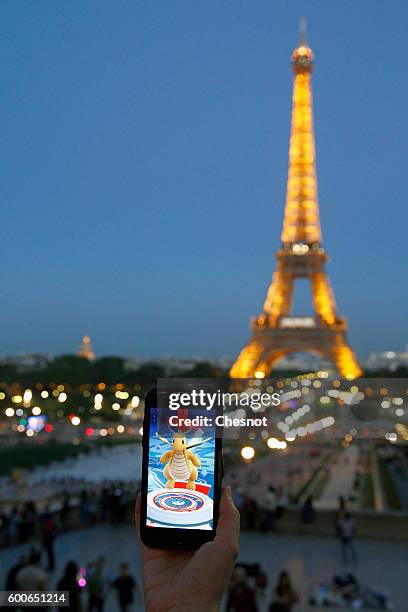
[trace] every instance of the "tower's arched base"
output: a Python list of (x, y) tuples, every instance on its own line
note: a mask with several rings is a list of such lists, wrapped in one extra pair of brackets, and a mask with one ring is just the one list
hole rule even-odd
[(362, 372), (356, 357), (348, 344), (343, 330), (327, 328), (301, 329), (284, 329), (263, 327), (254, 329), (250, 342), (244, 347), (230, 372), (231, 378), (250, 378), (257, 377), (262, 378), (269, 375), (278, 361), (287, 354), (301, 352), (313, 353), (332, 361), (341, 376), (351, 379), (361, 376)]

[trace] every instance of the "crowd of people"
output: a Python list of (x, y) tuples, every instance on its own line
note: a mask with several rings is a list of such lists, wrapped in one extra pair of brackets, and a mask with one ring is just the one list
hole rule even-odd
[[(235, 504), (240, 513), (241, 519), (241, 530), (268, 532), (278, 530), (280, 519), (284, 517), (286, 510), (290, 507), (295, 509), (298, 505), (292, 502), (282, 486), (277, 488), (273, 485), (268, 485), (260, 496), (256, 498), (238, 488), (233, 495)], [(300, 506), (300, 520), (304, 523), (312, 523), (316, 515), (316, 510), (314, 506), (312, 496), (308, 496)]]
[[(231, 579), (228, 591), (226, 612), (258, 612), (259, 608), (267, 609), (271, 612), (289, 612), (300, 602), (300, 597), (294, 586), (289, 572), (285, 570), (281, 572), (273, 589), (270, 601), (265, 601), (268, 584), (267, 575), (258, 563), (253, 565), (240, 563), (235, 566)], [(263, 531), (275, 531), (279, 520), (283, 515), (289, 502), (281, 489), (277, 491), (271, 484), (266, 490), (261, 502), (252, 499), (248, 494), (242, 495), (238, 491), (234, 500), (240, 512), (241, 520), (247, 528), (253, 529), (259, 528)], [(357, 568), (357, 555), (354, 542), (356, 531), (355, 522), (347, 507), (347, 500), (339, 495), (335, 524), (334, 528), (341, 545), (341, 558), (346, 572)], [(312, 497), (308, 495), (300, 509), (300, 520), (306, 524), (316, 520), (316, 512)]]
[[(135, 492), (139, 485), (117, 481), (102, 483), (98, 486), (84, 483), (63, 482), (59, 483), (58, 502), (39, 510), (31, 500), (22, 506), (13, 506), (8, 513), (3, 512), (0, 517), (0, 544), (5, 546), (27, 542), (30, 550), (9, 570), (4, 590), (45, 590), (50, 588), (71, 593), (68, 610), (77, 611), (102, 612), (110, 592), (115, 592), (120, 610), (128, 612), (135, 601), (141, 601), (139, 590), (127, 563), (122, 563), (116, 576), (107, 579), (105, 568), (105, 559), (100, 557), (83, 568), (74, 559), (68, 562), (58, 578), (55, 571), (56, 566), (54, 543), (59, 534), (73, 528), (88, 527), (102, 521), (120, 522), (128, 518), (127, 511), (133, 512)], [(289, 612), (299, 601), (299, 595), (288, 572), (282, 571), (275, 586), (269, 585), (267, 574), (258, 564), (251, 565), (240, 563), (234, 569), (226, 597), (226, 612), (257, 612), (260, 608), (275, 612)], [(268, 484), (262, 494), (255, 499), (238, 487), (234, 491), (234, 500), (240, 514), (241, 528), (245, 530), (276, 531), (282, 518), (291, 504), (284, 488)], [(341, 545), (342, 560), (346, 569), (354, 569), (357, 564), (357, 556), (354, 542), (356, 530), (345, 499), (340, 496), (335, 526), (335, 530)], [(316, 514), (312, 497), (307, 497), (300, 507), (299, 520), (307, 524), (316, 520)]]
[(53, 487), (56, 492), (51, 503), (46, 504), (41, 511), (33, 501), (11, 506), (9, 510), (3, 510), (0, 514), (0, 546), (8, 546), (20, 543), (44, 541), (44, 545), (49, 547), (56, 535), (74, 528), (86, 527), (101, 522), (118, 522), (124, 520), (129, 512), (132, 513), (136, 493), (140, 487), (140, 483), (131, 483), (123, 481), (105, 481), (97, 485), (71, 479), (65, 479), (53, 483)]
[(239, 487), (235, 488), (233, 494), (234, 502), (240, 513), (241, 521), (241, 529), (252, 531), (275, 531), (279, 520), (284, 516), (286, 510), (290, 504), (290, 500), (284, 488), (272, 485), (268, 485), (261, 496), (257, 497), (251, 495)]
[(268, 584), (267, 574), (263, 570), (259, 564), (247, 564), (239, 563), (235, 567), (231, 578), (227, 596), (226, 612), (259, 612), (260, 608), (265, 609), (265, 603), (269, 612), (290, 612), (299, 601), (299, 595), (293, 585), (289, 572), (284, 570), (279, 574), (277, 582), (272, 591), (270, 601), (266, 601)]
[(140, 599), (140, 594), (135, 581), (131, 575), (128, 563), (122, 563), (116, 577), (109, 579), (105, 575), (105, 559), (100, 557), (83, 568), (74, 560), (67, 563), (59, 579), (55, 575), (56, 562), (55, 553), (55, 540), (60, 534), (73, 529), (89, 527), (100, 522), (120, 522), (133, 516), (135, 496), (140, 484), (117, 481), (107, 481), (97, 484), (71, 479), (63, 479), (53, 483), (56, 494), (51, 502), (41, 509), (32, 501), (13, 506), (8, 511), (3, 510), (0, 515), (0, 546), (9, 546), (26, 543), (29, 549), (8, 572), (4, 587), (8, 591), (16, 590), (35, 591), (56, 590), (70, 592), (70, 604), (60, 609), (75, 612), (86, 611), (103, 611), (106, 598), (111, 590), (116, 593), (119, 609), (124, 612), (128, 612), (130, 606), (135, 599)]
[(55, 579), (52, 573), (46, 570), (41, 563), (41, 553), (32, 548), (28, 555), (23, 555), (15, 565), (9, 570), (4, 588), (7, 591), (32, 591), (41, 592), (49, 590), (55, 590), (69, 594), (69, 605), (61, 605), (58, 609), (64, 610), (68, 612), (103, 612), (108, 594), (113, 591), (117, 599), (118, 607), (121, 612), (129, 612), (134, 602), (141, 603), (141, 595), (137, 584), (130, 572), (128, 563), (122, 562), (119, 567), (116, 575), (111, 579), (106, 575), (105, 568), (106, 559), (101, 556), (87, 566), (81, 567), (73, 560), (67, 562), (60, 578)]
[(21, 507), (13, 507), (9, 513), (3, 512), (0, 516), (0, 543), (4, 546), (8, 546), (21, 543), (34, 543), (43, 549), (47, 557), (47, 567), (51, 571), (55, 568), (54, 545), (54, 541), (57, 534), (57, 523), (55, 517), (55, 513), (51, 511), (48, 505), (41, 513), (37, 510), (36, 505), (32, 502), (28, 502)]

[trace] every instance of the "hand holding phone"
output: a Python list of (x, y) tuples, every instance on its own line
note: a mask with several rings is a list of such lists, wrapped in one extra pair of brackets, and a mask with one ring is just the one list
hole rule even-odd
[[(171, 550), (152, 548), (141, 543), (142, 551), (144, 594), (146, 610), (155, 610), (206, 611), (218, 610), (220, 601), (227, 587), (239, 549), (239, 514), (233, 502), (229, 487), (224, 487), (221, 495), (219, 518), (215, 538), (202, 546), (197, 551)], [(136, 525), (140, 538), (141, 510), (141, 495), (139, 494), (136, 506)]]

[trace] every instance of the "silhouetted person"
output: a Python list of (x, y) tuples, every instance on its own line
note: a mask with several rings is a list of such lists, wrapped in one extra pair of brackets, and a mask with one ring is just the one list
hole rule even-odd
[(82, 525), (86, 525), (90, 523), (91, 516), (90, 511), (90, 500), (87, 492), (84, 488), (80, 494), (80, 505), (79, 503), (80, 520)]
[(276, 519), (279, 520), (284, 514), (289, 504), (289, 500), (288, 495), (283, 487), (284, 486), (281, 486), (278, 491), (277, 498)]
[(56, 527), (54, 519), (52, 513), (47, 510), (43, 518), (42, 529), (42, 540), (43, 546), (47, 556), (47, 566), (49, 571), (53, 571), (55, 568), (54, 541), (56, 536)]
[(339, 495), (338, 498), (338, 513), (340, 514), (345, 512), (346, 510), (346, 501), (343, 495)]
[(100, 498), (100, 516), (102, 521), (106, 521), (108, 519), (109, 505), (109, 491), (107, 486), (105, 485), (102, 490)]
[(299, 596), (292, 586), (289, 574), (287, 571), (282, 571), (279, 576), (277, 584), (274, 590), (273, 599), (268, 612), (290, 612), (295, 604), (299, 602)]
[(2, 512), (1, 514), (0, 512), (0, 546), (1, 546), (7, 543), (8, 520), (8, 518), (6, 514)]
[(134, 600), (134, 596), (135, 582), (133, 578), (129, 573), (129, 567), (127, 563), (122, 563), (120, 566), (120, 573), (118, 577), (113, 581), (112, 586), (116, 589), (118, 597), (118, 601), (121, 612), (127, 612), (129, 611)]
[(103, 574), (105, 561), (104, 557), (99, 557), (94, 563), (89, 566), (88, 591), (89, 595), (88, 604), (88, 612), (103, 612), (105, 594), (104, 583), (104, 576)]
[(265, 494), (266, 523), (266, 527), (267, 531), (270, 531), (275, 529), (275, 528), (277, 501), (275, 489), (273, 486), (269, 486)]
[(27, 541), (34, 537), (37, 515), (35, 504), (32, 502), (27, 502), (24, 507), (23, 511), (21, 515), (20, 526), (20, 539), (23, 543)]
[(69, 494), (65, 491), (62, 506), (60, 512), (60, 517), (62, 529), (64, 531), (66, 531), (68, 526), (68, 518), (70, 514), (71, 508), (70, 510), (69, 498)]
[(346, 567), (350, 564), (357, 565), (357, 557), (354, 545), (355, 531), (355, 524), (349, 512), (345, 512), (338, 520), (337, 525), (337, 529), (341, 544), (343, 562)]
[[(40, 560), (41, 556), (37, 551), (32, 551), (30, 555), (28, 563), (19, 570), (15, 578), (16, 586), (16, 590), (25, 591), (46, 591), (47, 589), (48, 576), (44, 569), (40, 568)], [(37, 606), (35, 610), (46, 610), (47, 608), (43, 606)]]
[(255, 591), (249, 585), (247, 579), (247, 573), (244, 567), (237, 565), (234, 569), (231, 579), (226, 610), (228, 612), (258, 612), (258, 607), (256, 602)]
[(260, 565), (258, 565), (257, 570), (254, 577), (255, 578), (256, 592), (263, 598), (265, 595), (266, 590), (268, 583), (268, 578), (266, 574), (262, 569)]
[(13, 507), (10, 514), (8, 518), (7, 533), (7, 539), (9, 543), (14, 543), (18, 539), (19, 533), (19, 512), (17, 507)]
[(27, 555), (22, 555), (16, 565), (12, 566), (9, 571), (6, 578), (4, 590), (9, 591), (13, 591), (17, 589), (16, 578), (17, 574), (23, 567), (27, 565), (29, 559)]
[(71, 561), (66, 564), (63, 576), (57, 583), (57, 591), (69, 591), (69, 606), (62, 606), (57, 609), (68, 612), (81, 612), (82, 608), (80, 595), (81, 589), (77, 582), (78, 570), (78, 565), (73, 561)]
[[(29, 559), (27, 555), (22, 555), (19, 560), (15, 565), (11, 567), (7, 575), (4, 588), (5, 591), (14, 591), (18, 590), (16, 578), (20, 570), (28, 564)], [(15, 612), (16, 608), (14, 607), (5, 606), (1, 608), (2, 612)]]
[(255, 518), (257, 510), (257, 505), (254, 499), (247, 494), (244, 498), (242, 506), (242, 516), (244, 524), (248, 530), (253, 530), (255, 527)]
[(312, 497), (310, 496), (309, 495), (305, 502), (302, 509), (302, 519), (304, 523), (312, 523), (315, 517), (315, 510), (313, 506)]

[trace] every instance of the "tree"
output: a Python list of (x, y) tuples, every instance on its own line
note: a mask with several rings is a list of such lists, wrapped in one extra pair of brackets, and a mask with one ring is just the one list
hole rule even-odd
[(157, 379), (166, 377), (165, 367), (153, 362), (144, 364), (135, 371), (132, 377), (136, 382), (141, 383), (156, 383)]
[(92, 364), (92, 379), (94, 383), (104, 382), (104, 383), (109, 385), (124, 382), (126, 374), (124, 366), (124, 359), (119, 357), (112, 356), (108, 357), (104, 357), (97, 360)]

